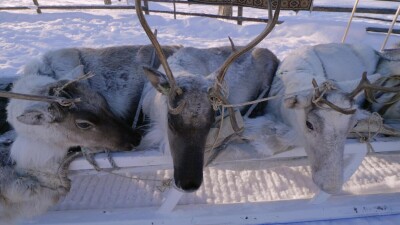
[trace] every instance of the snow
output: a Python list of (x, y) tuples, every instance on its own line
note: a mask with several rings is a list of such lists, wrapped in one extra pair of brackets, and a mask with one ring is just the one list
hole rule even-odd
[[(0, 76), (15, 76), (21, 67), (28, 61), (51, 49), (70, 47), (100, 47), (133, 44), (149, 44), (148, 38), (143, 32), (134, 10), (44, 10), (39, 16), (33, 8), (31, 10), (9, 11), (0, 11)], [(204, 184), (200, 190), (192, 195), (184, 195), (179, 204), (219, 204), (248, 203), (312, 198), (317, 189), (311, 182), (309, 167), (301, 160), (291, 162), (270, 164), (272, 168), (267, 167), (260, 162), (253, 165), (258, 171), (250, 166), (239, 169), (208, 168), (205, 173)], [(66, 210), (143, 207), (160, 205), (165, 193), (156, 190), (158, 184), (141, 181), (136, 182), (108, 174), (93, 175), (89, 173), (74, 176), (73, 191), (52, 210)], [(172, 15), (151, 13), (147, 18), (151, 27), (158, 30), (158, 38), (161, 44), (178, 44), (203, 48), (228, 45), (228, 35), (232, 38), (236, 45), (243, 45), (253, 38), (264, 28), (265, 24), (244, 21), (244, 26), (238, 26), (234, 21), (220, 20), (200, 17), (178, 16), (176, 21)], [(341, 41), (350, 13), (294, 12), (284, 11), (279, 19), (285, 22), (277, 27), (259, 46), (268, 48), (282, 59), (292, 50), (302, 46)], [(398, 155), (371, 156), (364, 160), (359, 170), (345, 186), (344, 191), (353, 194), (373, 194), (381, 192), (396, 192), (400, 187), (400, 160)], [(355, 18), (352, 23), (346, 43), (366, 43), (379, 50), (386, 35), (365, 32), (366, 26), (386, 27), (391, 23)], [(215, 14), (218, 6), (205, 6), (177, 4), (177, 11)], [(103, 0), (87, 0), (83, 2), (79, 0), (48, 1), (40, 0), (39, 3), (45, 5), (69, 5), (73, 4), (102, 5)], [(360, 2), (360, 7), (379, 7), (396, 9), (400, 3), (394, 2), (365, 0)], [(140, 174), (146, 178), (166, 179), (171, 177), (171, 170), (157, 170), (151, 173), (147, 172)], [(327, 0), (315, 0), (314, 5), (330, 5), (352, 7), (354, 1), (344, 0), (333, 1)], [(33, 6), (32, 0), (1, 0), (0, 6)], [(243, 16), (265, 18), (266, 10), (245, 8)], [(171, 10), (172, 4), (150, 3), (150, 9)], [(400, 35), (392, 35), (386, 47), (391, 48), (400, 43)], [(357, 224), (366, 224), (364, 218), (351, 221)], [(337, 221), (325, 224), (348, 224), (348, 221)], [(399, 216), (388, 216), (390, 221), (399, 220)], [(392, 15), (379, 15), (380, 18), (392, 19)], [(113, 1), (113, 4), (125, 5), (125, 1)], [(372, 219), (370, 224), (378, 224), (379, 219)], [(128, 170), (125, 175), (133, 175)]]
[[(39, 15), (33, 10), (26, 10), (22, 11), (0, 11), (0, 46), (2, 50), (0, 57), (0, 75), (15, 75), (20, 67), (31, 58), (36, 57), (48, 50), (66, 47), (99, 47), (129, 44), (148, 44), (149, 42), (137, 20), (134, 10), (76, 10), (72, 11), (48, 10), (43, 10), (43, 14)], [(162, 14), (152, 14), (147, 20), (153, 29), (158, 28), (158, 37), (161, 44), (180, 44), (185, 46), (208, 47), (220, 46), (229, 44), (227, 37), (231, 37), (237, 45), (244, 45), (264, 28), (264, 24), (245, 21), (244, 26), (238, 26), (234, 22), (209, 18), (180, 16), (175, 21), (172, 15)], [(282, 58), (292, 50), (301, 46), (332, 42), (340, 42), (349, 17), (348, 13), (299, 12), (297, 15), (293, 12), (283, 12), (280, 18), (284, 23), (276, 27), (274, 31), (259, 46), (268, 48)], [(348, 43), (368, 43), (378, 50), (384, 39), (384, 34), (369, 34), (365, 32), (365, 27), (373, 25), (383, 27), (388, 26), (389, 23), (355, 18), (348, 37)], [(200, 6), (177, 4), (177, 10), (213, 13), (217, 13), (217, 6)], [(13, 1), (0, 1), (0, 6), (32, 6), (32, 1), (25, 0)], [(243, 15), (264, 18), (266, 14), (265, 10), (245, 8)], [(151, 3), (149, 9), (171, 9), (172, 4), (163, 4)], [(398, 3), (388, 2), (379, 2), (380, 7), (396, 8)], [(391, 47), (400, 41), (400, 37), (392, 35), (387, 46)], [(59, 1), (63, 4), (82, 4), (80, 0), (70, 0), (68, 1)], [(102, 4), (100, 0), (87, 0), (84, 4)], [(341, 0), (336, 2), (341, 5), (351, 6), (350, 1)], [(327, 5), (331, 1), (315, 1), (314, 5)], [(58, 1), (42, 1), (38, 2), (43, 5), (54, 4)], [(361, 1), (365, 4), (377, 5), (375, 1)], [(390, 15), (381, 17), (392, 19)], [(115, 2), (119, 4), (124, 2)]]

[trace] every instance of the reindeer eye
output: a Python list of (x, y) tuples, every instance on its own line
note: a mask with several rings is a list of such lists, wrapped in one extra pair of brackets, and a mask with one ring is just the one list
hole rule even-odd
[(313, 130), (314, 130), (314, 128), (312, 124), (308, 121), (306, 121), (306, 125), (308, 129)]
[(76, 120), (75, 123), (77, 127), (84, 130), (92, 128), (94, 125), (91, 123), (87, 121), (83, 120)]

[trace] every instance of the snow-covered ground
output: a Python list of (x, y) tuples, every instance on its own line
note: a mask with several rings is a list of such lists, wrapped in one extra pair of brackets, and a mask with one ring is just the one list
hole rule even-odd
[[(48, 50), (67, 47), (101, 47), (117, 45), (148, 44), (149, 42), (138, 21), (134, 10), (45, 10), (39, 15), (33, 10), (7, 11), (0, 11), (0, 76), (15, 76), (22, 65), (32, 58), (36, 57)], [(309, 168), (297, 162), (291, 167), (281, 167), (267, 168), (257, 171), (251, 169), (235, 170), (208, 169), (205, 184), (196, 194), (184, 197), (180, 204), (200, 204), (211, 203), (215, 204), (242, 203), (310, 198), (317, 189), (310, 183), (304, 184), (302, 180), (293, 179), (300, 174), (310, 180)], [(227, 45), (229, 35), (237, 45), (243, 45), (253, 38), (264, 28), (265, 24), (244, 21), (244, 26), (239, 26), (233, 21), (220, 20), (200, 17), (178, 16), (175, 21), (172, 15), (151, 13), (147, 18), (152, 28), (158, 28), (158, 40), (163, 44), (178, 44), (203, 48)], [(164, 194), (156, 191), (152, 192), (146, 189), (156, 187), (142, 182), (132, 183), (121, 178), (109, 175), (94, 177), (86, 175), (74, 177), (72, 194), (52, 210), (76, 210), (84, 208), (97, 209), (118, 206), (122, 208), (159, 205)], [(350, 13), (294, 12), (284, 11), (279, 19), (285, 22), (277, 27), (259, 46), (270, 48), (281, 60), (292, 50), (302, 46), (341, 41)], [(391, 192), (400, 186), (399, 167), (399, 155), (390, 156), (372, 156), (363, 162), (361, 169), (345, 186), (346, 191), (353, 194), (374, 192), (378, 189)], [(385, 34), (367, 33), (364, 29), (369, 26), (380, 27), (388, 27), (390, 23), (372, 20), (354, 18), (346, 43), (366, 43), (379, 50), (385, 37)], [(39, 0), (40, 5), (103, 4), (103, 0), (52, 0)], [(177, 4), (177, 11), (194, 12), (217, 13), (217, 6), (205, 6)], [(366, 0), (360, 2), (360, 7), (380, 7), (397, 9), (399, 2), (389, 2)], [(271, 174), (272, 184), (280, 184), (263, 192), (264, 185), (249, 185), (250, 182), (265, 174)], [(314, 5), (330, 5), (351, 7), (354, 2), (349, 0), (315, 0)], [(33, 6), (32, 0), (0, 0), (0, 6)], [(243, 16), (265, 18), (266, 10), (245, 8)], [(161, 178), (171, 177), (171, 170), (161, 170), (147, 176)], [(150, 9), (171, 10), (172, 4), (150, 3)], [(400, 43), (400, 36), (392, 35), (386, 47), (391, 48)], [(392, 19), (392, 15), (374, 15), (381, 18)], [(237, 188), (237, 191), (225, 190), (224, 182), (231, 188)], [(98, 184), (117, 184), (106, 189)], [(97, 200), (96, 195), (105, 194), (106, 198)], [(125, 1), (113, 1), (113, 4), (126, 4)], [(364, 224), (362, 219), (353, 223)], [(76, 191), (78, 187), (83, 188), (83, 192)], [(348, 224), (339, 220), (337, 224)], [(290, 182), (291, 188), (288, 188), (286, 182)], [(239, 185), (230, 186), (234, 181)], [(387, 217), (396, 220), (400, 217)], [(116, 201), (110, 201), (113, 195)], [(234, 177), (241, 177), (240, 181)]]

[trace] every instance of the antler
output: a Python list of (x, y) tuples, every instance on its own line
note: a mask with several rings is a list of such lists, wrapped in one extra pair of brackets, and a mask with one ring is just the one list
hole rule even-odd
[(141, 4), (141, 0), (135, 0), (135, 6), (137, 15), (140, 22), (146, 34), (150, 40), (155, 49), (158, 56), (166, 74), (168, 78), (170, 86), (171, 86), (171, 91), (175, 91), (179, 96), (182, 92), (182, 91), (176, 84), (174, 77), (170, 68), (167, 62), (167, 58), (166, 58), (158, 41), (156, 37), (151, 30), (144, 16)]
[(219, 83), (223, 83), (222, 82), (229, 67), (231, 63), (241, 56), (242, 55), (254, 47), (259, 43), (272, 31), (276, 24), (278, 20), (279, 15), (281, 6), (281, 1), (279, 0), (278, 1), (276, 9), (274, 14), (272, 18), (272, 7), (271, 0), (267, 0), (268, 10), (268, 17), (269, 19), (266, 28), (253, 40), (239, 51), (234, 51), (228, 58), (220, 68), (218, 71), (217, 79)]
[(0, 91), (0, 97), (7, 98), (12, 98), (25, 100), (38, 101), (47, 102), (51, 103), (55, 102), (61, 105), (62, 106), (70, 106), (74, 103), (82, 101), (79, 98), (75, 99), (67, 99), (62, 97), (48, 96), (43, 96), (26, 94), (10, 92)]
[(324, 92), (322, 93), (320, 92), (319, 87), (315, 79), (314, 80), (313, 78), (312, 83), (314, 87), (314, 91), (313, 102), (314, 104), (318, 104), (320, 103), (325, 104), (331, 108), (341, 113), (346, 114), (354, 114), (356, 111), (356, 109), (348, 109), (342, 108), (336, 105), (324, 98)]
[(367, 72), (365, 72), (362, 74), (362, 78), (359, 84), (358, 85), (349, 95), (350, 98), (354, 98), (358, 93), (364, 90), (365, 95), (367, 100), (371, 102), (376, 102), (375, 96), (374, 96), (372, 92), (373, 90), (377, 91), (390, 92), (400, 92), (400, 88), (388, 87), (384, 87), (376, 85), (371, 84), (367, 77)]
[(158, 41), (156, 37), (156, 32), (153, 34), (145, 18), (141, 5), (141, 0), (135, 0), (135, 5), (138, 18), (146, 34), (150, 40), (159, 58), (169, 82), (170, 86), (168, 105), (169, 112), (173, 114), (179, 114), (183, 109), (186, 102), (182, 101), (176, 108), (171, 107), (170, 104), (170, 100), (174, 98), (178, 93), (178, 95), (182, 94), (182, 89), (176, 85), (176, 82), (168, 63), (166, 58)]
[[(267, 25), (263, 31), (254, 39), (248, 44), (238, 51), (234, 47), (233, 41), (229, 38), (232, 48), (233, 52), (226, 60), (220, 68), (217, 73), (216, 80), (214, 84), (214, 87), (210, 90), (209, 94), (211, 99), (216, 98), (224, 104), (228, 104), (226, 97), (222, 94), (221, 89), (221, 85), (227, 71), (229, 67), (232, 63), (234, 61), (242, 55), (254, 47), (260, 42), (272, 31), (276, 24), (278, 20), (281, 5), (281, 1), (279, 0), (278, 1), (276, 9), (274, 14), (272, 17), (272, 5), (271, 0), (267, 0), (268, 10), (268, 17), (269, 19)], [(233, 108), (229, 107), (228, 109), (230, 116), (232, 127), (236, 132), (240, 131)]]

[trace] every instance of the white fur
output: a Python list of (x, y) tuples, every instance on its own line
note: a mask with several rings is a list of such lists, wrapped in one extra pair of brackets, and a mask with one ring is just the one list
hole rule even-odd
[(140, 150), (145, 150), (151, 148), (158, 148), (159, 151), (165, 154), (169, 155), (169, 146), (167, 132), (168, 128), (167, 127), (167, 100), (165, 96), (158, 92), (149, 84), (147, 84), (144, 91), (143, 106), (142, 110), (145, 114), (151, 118), (150, 127), (151, 125), (152, 129), (148, 129), (148, 131), (142, 140), (138, 148)]
[[(2, 182), (0, 192), (5, 201), (0, 203), (4, 210), (0, 214), (0, 218), (28, 217), (42, 213), (57, 202), (58, 198), (66, 194), (65, 186), (58, 176), (60, 163), (66, 155), (69, 148), (77, 146), (94, 147), (126, 146), (120, 141), (128, 139), (122, 134), (126, 130), (111, 127), (107, 130), (108, 140), (100, 137), (105, 128), (92, 129), (84, 132), (75, 126), (75, 121), (69, 113), (65, 113), (66, 108), (63, 109), (62, 121), (57, 121), (53, 118), (60, 112), (50, 112), (50, 104), (45, 102), (11, 99), (7, 108), (8, 120), (14, 128), (17, 134), (16, 139), (11, 148), (10, 156), (17, 163), (12, 170), (0, 170)], [(135, 116), (129, 114), (133, 111), (131, 103), (135, 101), (133, 98), (139, 99), (144, 80), (141, 63), (147, 64), (147, 61), (134, 61), (137, 52), (143, 46), (124, 46), (99, 49), (62, 49), (49, 52), (40, 58), (32, 61), (20, 71), (23, 75), (14, 85), (13, 92), (35, 95), (48, 95), (46, 86), (56, 83), (62, 80), (73, 80), (85, 73), (84, 69), (97, 73), (95, 77), (89, 81), (80, 81), (83, 87), (93, 88), (86, 92), (84, 97), (92, 99), (83, 103), (88, 105), (86, 110), (90, 110), (98, 104), (98, 109), (93, 109), (93, 112), (102, 114), (102, 118), (111, 119), (105, 125), (114, 126), (121, 125), (109, 117), (113, 116), (103, 98), (98, 92), (102, 93), (116, 115), (124, 119)], [(96, 136), (92, 139), (85, 135), (91, 132)], [(118, 55), (114, 57), (107, 60), (108, 55)], [(108, 64), (101, 63), (101, 59), (106, 60)], [(87, 68), (80, 64), (88, 64)], [(132, 134), (130, 130), (125, 136)], [(129, 64), (122, 63), (129, 60)], [(115, 76), (109, 77), (110, 74)]]
[[(8, 114), (8, 120), (16, 131), (18, 135), (11, 148), (10, 156), (16, 163), (14, 169), (17, 174), (35, 174), (42, 184), (55, 188), (54, 190), (47, 188), (40, 187), (34, 180), (18, 178), (13, 183), (12, 179), (9, 184), (3, 184), (2, 193), (7, 200), (3, 205), (3, 209), (0, 213), (0, 218), (5, 218), (12, 219), (16, 217), (28, 217), (42, 213), (55, 203), (64, 193), (59, 193), (57, 189), (60, 185), (58, 178), (54, 177), (59, 168), (60, 162), (65, 156), (71, 143), (62, 142), (61, 134), (53, 127), (27, 125), (18, 121), (17, 117), (25, 112), (26, 109), (34, 107), (40, 104), (48, 104), (24, 100), (11, 99), (7, 108)], [(22, 77), (14, 84), (13, 91), (18, 93), (37, 94), (40, 88), (50, 83), (54, 82), (54, 79), (44, 76), (32, 75), (27, 75)]]
[[(340, 107), (350, 109), (358, 109), (358, 105), (350, 101), (346, 96), (350, 89), (354, 80), (359, 81), (364, 70), (369, 75), (375, 74), (380, 55), (373, 49), (364, 45), (351, 45), (333, 43), (301, 48), (293, 52), (281, 63), (275, 76), (269, 96), (281, 96), (269, 101), (266, 110), (268, 116), (263, 121), (259, 119), (247, 123), (251, 128), (247, 127), (248, 131), (255, 131), (251, 133), (245, 134), (249, 136), (254, 135), (265, 140), (267, 146), (275, 148), (274, 151), (279, 151), (284, 146), (304, 146), (310, 160), (313, 172), (313, 181), (324, 191), (334, 193), (340, 190), (343, 183), (343, 153), (345, 141), (348, 133), (358, 119), (359, 110), (353, 115), (345, 115), (330, 108), (326, 105), (316, 106), (311, 103), (313, 92), (312, 79), (316, 80), (319, 85), (327, 81), (332, 82), (337, 89), (326, 93), (326, 99)], [(283, 122), (286, 126), (272, 123), (269, 115), (275, 116), (277, 120)], [(259, 123), (263, 123), (267, 126), (272, 126), (272, 128), (263, 130)], [(312, 131), (306, 125), (306, 120), (314, 126)], [(281, 138), (274, 138), (279, 134)]]
[[(230, 65), (224, 81), (229, 90), (229, 94), (228, 99), (231, 104), (235, 104), (248, 101), (256, 93), (265, 89), (269, 89), (272, 76), (269, 72), (272, 68), (274, 63), (272, 57), (263, 50), (254, 50), (248, 53), (235, 62)], [(215, 80), (216, 75), (216, 71), (224, 62), (230, 52), (230, 47), (226, 47), (205, 49), (190, 48), (182, 48), (173, 55), (168, 58), (168, 63), (179, 85), (190, 86), (191, 81), (196, 80), (206, 88), (211, 87)], [(168, 128), (167, 113), (167, 97), (160, 93), (148, 83), (144, 91), (143, 111), (151, 120), (151, 128), (143, 139), (140, 148), (144, 149), (148, 146), (159, 146), (162, 152), (168, 152), (169, 148), (169, 144), (167, 132)], [(160, 66), (159, 71), (164, 72), (163, 66)], [(256, 63), (255, 60), (263, 61), (263, 63)], [(181, 77), (189, 79), (180, 80)]]

